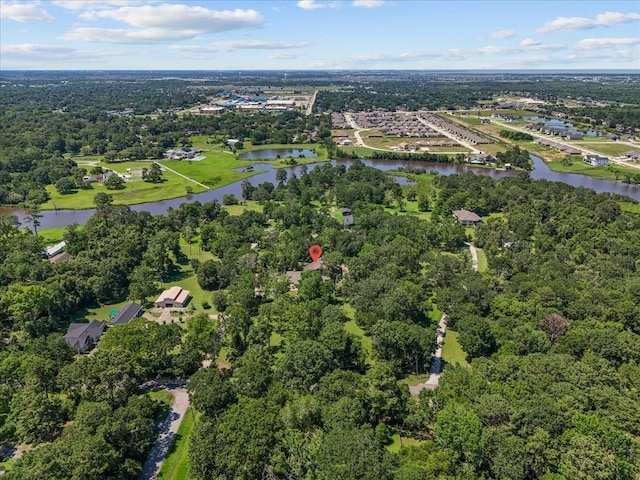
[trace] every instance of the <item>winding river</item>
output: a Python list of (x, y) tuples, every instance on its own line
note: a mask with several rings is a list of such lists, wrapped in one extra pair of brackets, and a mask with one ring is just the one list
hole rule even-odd
[[(535, 168), (530, 174), (531, 178), (563, 182), (573, 186), (590, 188), (598, 192), (606, 192), (628, 196), (640, 202), (640, 186), (600, 179), (578, 174), (554, 172), (538, 157), (532, 156)], [(428, 171), (435, 171), (442, 175), (459, 174), (469, 171), (494, 178), (518, 175), (517, 171), (509, 171), (469, 166), (417, 161), (377, 160), (363, 160), (363, 164), (387, 171), (402, 166), (424, 167)], [(181, 203), (198, 201), (202, 203), (216, 199), (221, 202), (224, 194), (232, 194), (241, 199), (241, 181), (200, 193), (178, 198), (147, 203), (132, 205), (132, 209), (138, 211), (149, 211), (152, 215), (165, 214), (170, 208), (177, 209)], [(40, 228), (63, 227), (72, 223), (83, 224), (93, 215), (95, 209), (52, 211), (54, 210), (41, 211)], [(250, 178), (251, 183), (255, 185), (264, 182), (278, 183), (275, 178), (277, 170), (270, 164), (254, 164), (254, 170), (260, 172)], [(22, 226), (29, 226), (24, 209), (15, 208), (0, 208), (0, 213), (17, 215)], [(300, 176), (303, 166), (285, 167), (289, 177), (294, 174)], [(345, 165), (348, 169), (352, 164), (353, 160), (332, 160), (332, 165)], [(311, 169), (318, 164), (306, 165)]]

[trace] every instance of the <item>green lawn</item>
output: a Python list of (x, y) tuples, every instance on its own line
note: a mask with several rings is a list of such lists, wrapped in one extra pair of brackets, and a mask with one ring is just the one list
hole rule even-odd
[(622, 211), (640, 214), (640, 204), (638, 203), (626, 202), (618, 202)]
[(372, 154), (376, 151), (367, 147), (355, 146), (340, 146), (339, 149), (348, 154), (356, 153), (355, 154), (362, 158)]
[[(178, 285), (183, 288), (191, 292), (192, 298), (187, 308), (194, 307), (197, 312), (205, 312), (202, 306), (202, 302), (207, 301), (210, 305), (212, 292), (202, 289), (197, 281), (197, 276), (189, 261), (185, 264), (179, 265), (180, 269), (174, 276), (167, 281), (160, 284), (160, 289), (167, 289), (174, 285)], [(180, 240), (180, 248), (183, 254), (187, 256), (189, 260), (196, 259), (201, 262), (206, 260), (215, 258), (213, 254), (207, 251), (201, 250), (198, 237), (197, 236), (191, 244), (187, 244), (182, 237)], [(205, 310), (210, 314), (214, 310)]]
[[(236, 171), (236, 169), (258, 163), (254, 161), (246, 161), (238, 160), (232, 155), (222, 152), (203, 152), (205, 159), (200, 161), (190, 160), (162, 160), (157, 163), (172, 169), (211, 188), (217, 188), (246, 178), (261, 172), (260, 170), (249, 172)], [(196, 185), (190, 182), (191, 185), (198, 186)]]
[(44, 238), (47, 244), (54, 244), (59, 242), (63, 240), (63, 235), (66, 231), (67, 227), (52, 227), (48, 228), (38, 229), (38, 235)]
[(345, 323), (345, 329), (350, 333), (361, 338), (363, 348), (365, 352), (366, 358), (366, 363), (371, 365), (372, 361), (371, 356), (373, 351), (371, 338), (365, 334), (364, 330), (359, 326), (357, 324), (354, 319), (355, 312), (353, 308), (349, 304), (344, 304), (343, 309), (350, 320)]
[(408, 386), (412, 386), (417, 385), (421, 383), (425, 383), (429, 377), (428, 372), (423, 374), (411, 374), (400, 380), (398, 383), (404, 384)]
[(458, 336), (458, 332), (448, 329), (447, 328), (442, 349), (442, 359), (448, 364), (457, 364), (464, 367), (468, 367), (470, 366), (466, 359), (466, 355), (463, 351), (459, 343)]
[[(41, 206), (42, 210), (63, 209), (81, 209), (94, 208), (93, 200), (96, 194), (101, 192), (112, 195), (114, 204), (130, 205), (186, 196), (186, 186), (191, 187), (193, 193), (199, 193), (206, 190), (202, 187), (169, 171), (164, 171), (163, 175), (164, 181), (160, 183), (150, 183), (139, 180), (134, 180), (125, 183), (125, 188), (121, 190), (108, 190), (103, 184), (95, 183), (85, 189), (79, 189), (74, 193), (64, 195), (57, 192), (54, 186), (50, 185), (46, 187), (51, 199)], [(108, 168), (118, 171), (126, 169), (126, 165), (134, 165), (138, 169), (148, 165), (148, 163), (127, 162), (122, 164), (102, 164)]]
[(188, 478), (189, 464), (189, 440), (195, 425), (194, 418), (194, 413), (196, 420), (201, 416), (190, 407), (186, 412), (182, 422), (178, 430), (176, 441), (173, 446), (169, 455), (161, 468), (158, 479), (161, 480), (185, 480)]
[(606, 143), (598, 141), (583, 141), (585, 140), (577, 142), (569, 142), (576, 145), (576, 146), (586, 148), (594, 151), (606, 156), (619, 156), (629, 151), (633, 151), (640, 152), (640, 149), (634, 148), (627, 144), (622, 144), (612, 141)]
[(420, 445), (426, 441), (413, 438), (407, 437), (402, 437), (397, 433), (392, 436), (392, 443), (386, 446), (387, 450), (393, 453), (398, 453), (402, 447), (416, 446)]
[(426, 221), (430, 219), (431, 215), (430, 211), (423, 212), (418, 209), (418, 201), (405, 201), (404, 204), (403, 210), (398, 209), (394, 202), (394, 206), (385, 209), (386, 212), (393, 214), (405, 215), (414, 216), (422, 219)]
[(487, 270), (488, 268), (488, 263), (487, 259), (486, 254), (482, 249), (476, 248), (476, 250), (478, 258), (478, 272), (483, 272)]
[(244, 211), (248, 210), (255, 211), (262, 213), (264, 206), (256, 201), (248, 200), (243, 200), (242, 204), (234, 205), (224, 205), (223, 208), (228, 211), (229, 215), (241, 215)]
[(634, 175), (640, 174), (640, 169), (617, 165), (610, 165), (606, 167), (593, 167), (582, 162), (581, 159), (576, 158), (569, 165), (558, 161), (546, 162), (550, 170), (557, 172), (564, 172), (582, 174), (597, 178), (611, 180), (621, 180), (626, 172), (627, 173)]
[(88, 309), (86, 317), (85, 317), (87, 321), (97, 320), (108, 321), (110, 318), (109, 313), (113, 310), (119, 310), (123, 307), (131, 302), (130, 300), (126, 300), (121, 302), (113, 304), (100, 306), (100, 307)]

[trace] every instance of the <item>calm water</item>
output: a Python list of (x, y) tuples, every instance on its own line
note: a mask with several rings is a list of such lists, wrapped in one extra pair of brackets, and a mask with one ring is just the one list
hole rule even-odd
[(286, 158), (290, 157), (297, 158), (299, 157), (314, 158), (318, 156), (316, 153), (308, 149), (268, 149), (264, 150), (259, 150), (248, 152), (238, 155), (238, 158), (242, 160), (273, 160), (279, 158)]
[[(532, 156), (535, 168), (530, 174), (531, 178), (563, 182), (573, 186), (590, 188), (598, 192), (607, 192), (628, 196), (640, 202), (640, 187), (612, 181), (598, 179), (578, 174), (553, 172), (540, 158)], [(459, 174), (470, 171), (480, 175), (486, 175), (495, 179), (519, 174), (519, 172), (467, 166), (417, 161), (371, 160), (363, 160), (363, 164), (386, 171), (402, 167), (418, 167), (444, 175)], [(224, 194), (234, 194), (237, 198), (241, 198), (241, 181), (226, 186), (189, 196), (155, 202), (131, 205), (133, 211), (149, 211), (152, 215), (165, 214), (170, 208), (177, 209), (182, 203), (198, 201), (202, 203), (216, 199), (221, 202)], [(85, 210), (73, 210), (41, 211), (40, 228), (63, 227), (72, 223), (85, 224), (94, 212), (93, 208)], [(254, 167), (256, 174), (248, 179), (254, 185), (264, 182), (278, 183), (275, 178), (276, 172), (270, 164), (256, 164)], [(23, 209), (0, 208), (0, 213), (17, 215), (24, 226), (29, 226)], [(303, 166), (285, 167), (289, 177), (294, 174), (299, 177), (302, 173)], [(344, 165), (348, 168), (353, 164), (352, 160), (335, 160), (330, 163), (336, 165)], [(310, 170), (319, 163), (305, 166)], [(407, 182), (403, 177), (397, 177), (402, 182)]]
[(601, 133), (592, 130), (584, 131), (580, 131), (573, 128), (574, 125), (570, 122), (565, 121), (557, 119), (549, 119), (541, 117), (535, 116), (524, 116), (523, 119), (538, 123), (542, 123), (546, 126), (551, 127), (558, 127), (567, 129), (567, 133), (576, 134), (581, 134), (587, 136), (593, 137), (597, 136), (601, 136)]

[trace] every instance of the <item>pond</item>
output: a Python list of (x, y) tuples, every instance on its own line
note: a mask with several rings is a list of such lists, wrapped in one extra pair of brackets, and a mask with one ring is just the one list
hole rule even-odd
[(267, 149), (263, 150), (257, 150), (243, 153), (238, 155), (238, 159), (245, 160), (273, 160), (279, 158), (286, 158), (290, 157), (297, 158), (301, 157), (314, 158), (318, 156), (316, 153), (308, 149)]
[(602, 134), (599, 132), (591, 130), (585, 131), (580, 131), (573, 128), (573, 123), (558, 119), (548, 119), (543, 117), (533, 116), (522, 116), (523, 119), (538, 123), (541, 123), (549, 127), (563, 128), (567, 129), (567, 133), (574, 134), (580, 134), (591, 137), (601, 136)]
[[(573, 186), (590, 188), (598, 192), (606, 192), (628, 196), (640, 202), (640, 186), (599, 179), (578, 174), (555, 172), (551, 171), (542, 159), (532, 155), (534, 169), (530, 174), (531, 178), (563, 182)], [(487, 175), (494, 179), (521, 174), (514, 170), (499, 170), (488, 168), (419, 161), (375, 160), (361, 160), (365, 165), (374, 167), (384, 171), (393, 170), (399, 167), (418, 167), (444, 175), (459, 174), (470, 171), (480, 175)], [(166, 214), (169, 209), (177, 209), (182, 203), (198, 201), (202, 203), (214, 200), (221, 202), (224, 195), (233, 194), (238, 198), (242, 198), (241, 181), (189, 196), (155, 202), (132, 205), (131, 209), (137, 211), (149, 211), (152, 215)], [(94, 212), (93, 208), (84, 210), (41, 211), (40, 228), (63, 227), (72, 223), (85, 224)], [(256, 174), (248, 179), (254, 185), (265, 182), (276, 184), (276, 170), (269, 164), (254, 164)], [(16, 208), (0, 208), (0, 213), (17, 215), (23, 226), (29, 226), (24, 209)], [(284, 167), (289, 178), (293, 175), (300, 176), (306, 168), (310, 170), (322, 162), (303, 166)], [(343, 165), (348, 168), (353, 164), (353, 160), (332, 160), (331, 165)]]

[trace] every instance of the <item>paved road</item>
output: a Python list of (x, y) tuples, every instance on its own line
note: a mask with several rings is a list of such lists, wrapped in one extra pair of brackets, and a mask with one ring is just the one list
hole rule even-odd
[[(438, 386), (442, 370), (442, 348), (445, 335), (446, 332), (447, 320), (446, 314), (443, 314), (439, 323), (437, 332), (436, 347), (432, 357), (432, 361), (427, 381), (416, 385), (410, 386), (409, 390), (412, 395), (417, 395), (424, 389), (434, 389)], [(476, 248), (471, 243), (464, 243), (469, 247), (472, 258), (472, 269), (477, 272), (478, 266), (478, 260)]]
[[(508, 129), (526, 133), (536, 138), (551, 139), (553, 142), (580, 150), (584, 155), (602, 155), (602, 154), (593, 150), (585, 148), (585, 147), (563, 141), (557, 137), (553, 137), (523, 128), (514, 126), (503, 122), (497, 121), (493, 118), (491, 118), (491, 122)], [(638, 169), (640, 169), (640, 164), (625, 161), (619, 158), (612, 156), (608, 156), (611, 162), (622, 165)], [(632, 147), (638, 147), (630, 142), (614, 142), (617, 143), (623, 143)]]
[(455, 141), (461, 145), (467, 148), (471, 149), (472, 153), (479, 154), (481, 151), (471, 143), (457, 137), (445, 130), (436, 125), (431, 123), (419, 116), (415, 117), (422, 123), (427, 126), (447, 137)]
[(306, 110), (306, 114), (307, 116), (311, 115), (313, 111), (313, 107), (315, 102), (318, 91), (316, 90), (313, 95), (310, 99)]
[(138, 480), (153, 480), (157, 479), (161, 468), (172, 446), (176, 439), (178, 429), (189, 406), (189, 399), (187, 391), (183, 386), (168, 388), (167, 389), (174, 397), (174, 401), (170, 411), (166, 418), (159, 426), (159, 435), (151, 450)]

